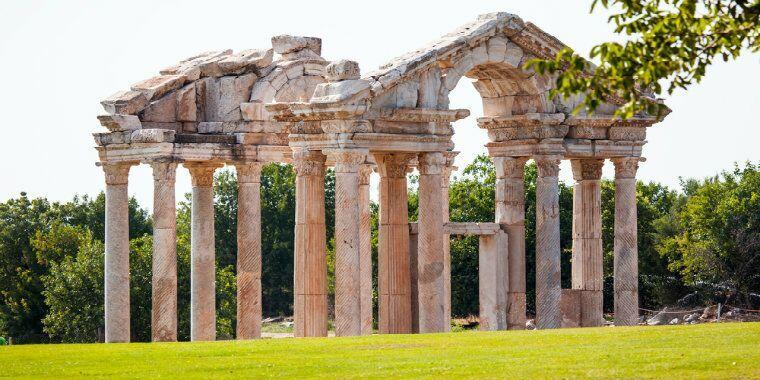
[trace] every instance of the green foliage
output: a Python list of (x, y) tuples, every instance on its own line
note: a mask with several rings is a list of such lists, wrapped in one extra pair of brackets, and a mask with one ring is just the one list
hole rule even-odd
[(681, 273), (687, 284), (698, 286), (707, 284), (723, 288), (720, 296), (734, 298), (739, 302), (750, 304), (749, 293), (757, 293), (760, 289), (760, 173), (756, 165), (747, 162), (744, 168), (737, 167), (731, 172), (723, 172), (721, 176), (706, 179), (697, 183), (692, 182), (683, 184), (689, 196), (680, 208), (673, 224), (672, 236), (662, 240), (658, 247), (661, 254), (670, 259), (670, 268)]
[(703, 78), (709, 65), (717, 58), (727, 61), (738, 57), (745, 48), (756, 53), (760, 48), (760, 0), (592, 0), (592, 10), (598, 4), (616, 12), (608, 20), (615, 25), (615, 31), (628, 37), (626, 43), (606, 42), (593, 47), (589, 57), (600, 62), (597, 68), (568, 48), (561, 50), (553, 60), (532, 60), (526, 65), (542, 74), (556, 74), (556, 90), (552, 94), (567, 97), (582, 93), (586, 95), (579, 107), (593, 111), (604, 102), (613, 97), (621, 98), (625, 103), (615, 113), (627, 118), (643, 111), (662, 117), (667, 108), (645, 94), (650, 91), (657, 96), (665, 91), (669, 94), (678, 88), (685, 89)]

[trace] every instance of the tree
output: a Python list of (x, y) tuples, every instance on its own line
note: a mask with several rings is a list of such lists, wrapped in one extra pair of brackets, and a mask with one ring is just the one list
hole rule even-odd
[(556, 75), (556, 89), (552, 94), (568, 97), (578, 94), (586, 94), (579, 106), (593, 112), (598, 106), (612, 98), (621, 98), (624, 103), (615, 113), (620, 116), (631, 117), (643, 111), (662, 117), (668, 109), (652, 97), (697, 83), (704, 77), (707, 68), (717, 57), (726, 61), (737, 58), (745, 48), (752, 52), (760, 51), (760, 0), (593, 0), (591, 10), (597, 5), (618, 11), (608, 18), (615, 26), (615, 32), (624, 34), (630, 39), (624, 43), (604, 42), (591, 49), (590, 58), (599, 60), (597, 68), (568, 48), (563, 48), (552, 60), (533, 60), (527, 65), (540, 73)]
[(670, 260), (670, 268), (681, 273), (688, 285), (717, 291), (719, 299), (751, 304), (751, 295), (760, 292), (760, 172), (755, 164), (747, 163), (744, 168), (737, 167), (731, 172), (724, 172), (719, 176), (699, 181), (687, 181), (683, 184), (687, 199), (678, 211), (675, 225), (676, 233), (660, 242), (657, 250)]

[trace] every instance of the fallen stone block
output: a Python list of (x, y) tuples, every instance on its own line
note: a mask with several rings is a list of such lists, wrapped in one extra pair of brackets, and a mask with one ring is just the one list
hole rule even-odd
[(281, 54), (285, 54), (294, 52), (305, 49), (308, 49), (321, 56), (321, 39), (316, 37), (309, 37), (284, 35), (273, 36), (271, 40), (274, 52)]
[(325, 68), (326, 74), (326, 80), (334, 82), (348, 80), (355, 80), (360, 78), (360, 70), (358, 62), (347, 60), (339, 60), (331, 63)]
[(131, 88), (134, 91), (142, 92), (149, 101), (160, 98), (165, 94), (178, 88), (184, 84), (186, 80), (185, 75), (160, 75), (134, 84)]
[(131, 114), (135, 114), (145, 108), (148, 103), (148, 99), (142, 92), (129, 90), (118, 92), (101, 101), (101, 104), (108, 114), (120, 114), (124, 115)]

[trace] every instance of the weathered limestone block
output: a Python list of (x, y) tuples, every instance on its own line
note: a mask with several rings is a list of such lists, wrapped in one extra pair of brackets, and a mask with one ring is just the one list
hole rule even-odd
[(315, 103), (331, 103), (336, 102), (349, 103), (352, 99), (360, 98), (369, 94), (370, 88), (370, 83), (362, 79), (357, 80), (346, 80), (338, 82), (323, 83), (316, 86), (312, 100)]
[(574, 289), (562, 289), (560, 305), (562, 320), (561, 327), (566, 328), (581, 327), (581, 296), (582, 290)]
[(240, 109), (240, 104), (247, 101), (253, 86), (257, 78), (256, 74), (252, 73), (240, 76), (227, 76), (215, 79), (206, 80), (205, 89), (205, 108), (204, 110), (206, 121), (237, 121), (242, 120)]
[(143, 129), (132, 132), (131, 137), (131, 143), (154, 143), (173, 142), (175, 138), (175, 130), (163, 129)]
[(347, 60), (338, 60), (331, 63), (325, 68), (326, 74), (326, 79), (333, 82), (347, 80), (355, 80), (360, 78), (360, 70), (358, 62)]
[(261, 69), (267, 67), (272, 63), (273, 55), (273, 49), (248, 49), (225, 57), (217, 63), (217, 64), (223, 75), (238, 74), (242, 74), (257, 69)]
[(518, 46), (512, 42), (508, 42), (506, 45), (505, 55), (504, 62), (512, 66), (517, 68), (521, 67), (520, 64), (524, 56), (523, 50)]
[(148, 103), (148, 99), (142, 92), (129, 90), (127, 91), (121, 91), (114, 94), (100, 102), (107, 113), (112, 114), (133, 115), (142, 110)]
[(201, 71), (200, 67), (204, 62), (211, 61), (218, 61), (220, 58), (231, 54), (232, 50), (228, 49), (226, 50), (205, 52), (185, 59), (174, 65), (161, 70), (159, 74), (166, 75), (185, 75), (188, 81), (195, 81), (201, 77)]
[(149, 101), (157, 99), (161, 97), (165, 94), (178, 88), (184, 84), (187, 78), (183, 75), (163, 75), (150, 78), (132, 85), (131, 90), (142, 92)]
[(131, 135), (132, 131), (116, 131), (118, 132), (102, 133), (93, 133), (93, 137), (95, 142), (98, 146), (104, 146), (114, 144), (127, 144), (131, 142)]
[(196, 87), (194, 83), (177, 90), (177, 96), (176, 117), (177, 121), (186, 122), (194, 122), (198, 120), (198, 114), (196, 98)]
[(481, 235), (479, 239), (479, 263), (478, 267), (479, 277), (479, 330), (486, 331), (503, 330), (507, 328), (507, 311), (508, 259), (507, 254), (508, 238), (505, 232), (500, 231), (492, 235)]
[(259, 103), (266, 103), (271, 102), (275, 95), (277, 91), (271, 84), (270, 82), (263, 79), (258, 81), (254, 85), (252, 89), (250, 98), (250, 102)]
[(173, 122), (177, 121), (177, 106), (178, 102), (177, 97), (177, 92), (175, 91), (167, 94), (148, 105), (142, 112), (142, 121), (149, 122)]
[(113, 114), (111, 115), (100, 115), (97, 117), (102, 126), (106, 127), (110, 131), (114, 132), (119, 131), (132, 131), (142, 129), (142, 124), (138, 116), (134, 115), (129, 115)]
[(273, 36), (271, 40), (274, 51), (279, 54), (284, 54), (296, 52), (304, 49), (308, 49), (319, 55), (321, 54), (321, 46), (322, 42), (320, 38), (314, 37), (292, 36), (286, 35)]
[(305, 75), (310, 76), (322, 76), (326, 75), (326, 68), (324, 64), (320, 62), (308, 62), (304, 64), (304, 71)]

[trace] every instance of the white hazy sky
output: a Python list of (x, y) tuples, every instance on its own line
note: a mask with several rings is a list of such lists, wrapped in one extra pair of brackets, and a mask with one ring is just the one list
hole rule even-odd
[[(68, 200), (75, 194), (96, 194), (104, 188), (103, 172), (95, 166), (97, 156), (90, 133), (101, 130), (95, 116), (103, 112), (98, 100), (156, 73), (162, 68), (201, 51), (229, 48), (236, 50), (270, 46), (270, 37), (281, 33), (322, 37), (324, 57), (330, 60), (344, 58), (357, 60), (366, 73), (397, 55), (416, 48), (475, 18), (479, 14), (497, 11), (511, 12), (537, 25), (584, 55), (597, 43), (616, 38), (603, 13), (588, 14), (590, 0), (479, 1), (309, 1), (26, 1), (4, 1), (0, 6), (0, 71), (4, 76), (0, 89), (0, 202), (24, 192), (58, 201)], [(760, 109), (760, 55), (746, 55), (736, 62), (719, 63), (709, 68), (706, 80), (687, 91), (666, 98), (674, 112), (663, 122), (650, 129), (644, 155), (649, 159), (639, 169), (639, 178), (678, 186), (678, 177), (704, 177), (732, 167), (734, 162), (760, 161), (760, 131), (757, 114)], [(451, 108), (470, 108), (472, 116), (456, 124), (455, 144), (460, 153), (458, 165), (462, 167), (485, 148), (486, 134), (476, 127), (475, 118), (483, 112), (475, 89), (463, 81), (452, 94)], [(148, 166), (133, 168), (130, 177), (130, 192), (146, 207), (152, 204), (152, 176)], [(176, 180), (179, 195), (190, 190), (189, 174), (180, 168)], [(568, 182), (572, 178), (566, 162), (561, 177)], [(613, 172), (608, 162), (604, 173), (608, 178)]]

